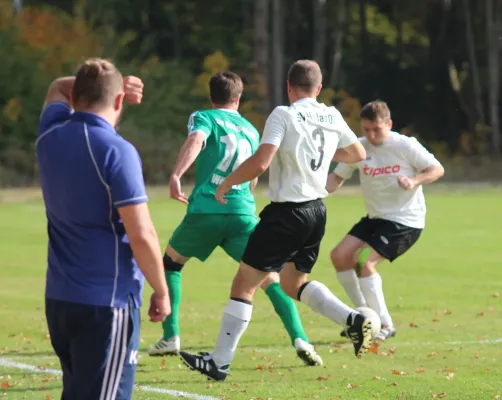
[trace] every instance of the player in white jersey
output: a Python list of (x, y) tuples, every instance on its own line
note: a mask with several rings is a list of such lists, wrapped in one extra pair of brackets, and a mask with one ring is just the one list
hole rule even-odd
[(382, 341), (395, 336), (396, 330), (385, 302), (382, 286), (382, 279), (376, 269), (378, 264), (386, 260), (393, 261), (408, 250), (418, 239), (425, 225), (426, 207), (422, 188), (423, 184), (434, 182), (444, 174), (444, 170), (439, 161), (414, 138), (391, 131), (392, 125), (389, 108), (385, 102), (375, 101), (364, 106), (360, 114), (362, 127), (365, 136), (360, 140), (366, 150), (367, 156), (365, 160), (353, 164), (340, 163), (328, 178), (327, 189), (331, 194), (358, 170), (367, 213), (348, 233), (332, 251), (331, 256), (339, 281), (356, 307), (369, 306), (379, 314), (382, 322), (382, 328), (375, 340)]
[(233, 185), (252, 180), (261, 174), (270, 166), (269, 196), (272, 201), (260, 214), (261, 219), (249, 240), (231, 290), (231, 296), (223, 315), (219, 334), (213, 352), (194, 355), (184, 352), (180, 353), (182, 359), (189, 368), (196, 370), (215, 380), (225, 380), (238, 343), (251, 318), (253, 295), (267, 276), (273, 272), (281, 272), (280, 283), (287, 295), (308, 305), (315, 311), (345, 327), (354, 345), (356, 357), (360, 357), (371, 346), (371, 322), (362, 315), (343, 303), (322, 283), (308, 280), (308, 276), (317, 260), (320, 244), (325, 231), (326, 209), (322, 199), (328, 195), (325, 188), (330, 162), (334, 159), (339, 162), (356, 162), (364, 159), (366, 155), (363, 147), (336, 109), (317, 102), (316, 98), (321, 90), (322, 76), (318, 63), (308, 60), (293, 63), (288, 74), (288, 95), (291, 107), (278, 106), (267, 119), (260, 146), (255, 154), (242, 163), (217, 189), (216, 198), (222, 203), (226, 202), (224, 197)]

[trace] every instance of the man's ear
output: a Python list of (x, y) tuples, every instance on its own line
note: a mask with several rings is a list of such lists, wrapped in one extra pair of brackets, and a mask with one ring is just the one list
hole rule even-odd
[(122, 107), (125, 94), (124, 92), (120, 92), (115, 98), (114, 103), (114, 109), (115, 111), (119, 111)]

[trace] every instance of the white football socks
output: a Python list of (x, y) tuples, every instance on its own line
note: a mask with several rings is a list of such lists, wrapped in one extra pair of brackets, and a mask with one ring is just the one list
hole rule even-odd
[(212, 353), (212, 357), (216, 365), (220, 367), (230, 364), (233, 359), (238, 344), (241, 337), (247, 328), (252, 314), (252, 305), (231, 299), (228, 302), (223, 315), (215, 348)]
[(383, 293), (382, 280), (381, 276), (377, 273), (376, 273), (368, 277), (359, 278), (360, 283), (360, 287), (363, 294), (369, 307), (376, 311), (380, 317), (382, 324), (389, 327), (393, 327), (393, 322), (390, 315), (386, 305), (384, 295)]
[(358, 277), (354, 269), (349, 270), (340, 272), (337, 272), (337, 277), (339, 282), (343, 287), (354, 305), (356, 307), (366, 306), (366, 301), (361, 290)]
[(300, 301), (308, 305), (313, 310), (323, 315), (333, 321), (345, 327), (346, 326), (349, 315), (355, 311), (341, 301), (323, 284), (317, 281), (310, 281), (304, 288), (300, 297)]

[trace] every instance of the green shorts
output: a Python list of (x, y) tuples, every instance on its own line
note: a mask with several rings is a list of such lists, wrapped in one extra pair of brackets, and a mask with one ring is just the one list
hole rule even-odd
[(170, 246), (181, 255), (188, 258), (194, 257), (204, 262), (219, 245), (234, 261), (240, 262), (250, 236), (254, 230), (258, 222), (258, 218), (254, 215), (226, 214), (187, 214), (181, 223), (174, 232), (169, 242)]

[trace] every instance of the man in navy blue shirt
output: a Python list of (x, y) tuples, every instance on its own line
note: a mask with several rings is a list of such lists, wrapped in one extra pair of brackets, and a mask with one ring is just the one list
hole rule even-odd
[(36, 148), (41, 183), (48, 222), (48, 264), (46, 288), (46, 314), (52, 345), (60, 360), (63, 373), (63, 400), (128, 400), (132, 397), (139, 342), (141, 296), (145, 277), (153, 289), (149, 313), (151, 322), (161, 322), (170, 312), (170, 302), (157, 235), (149, 214), (140, 158), (135, 148), (114, 130), (120, 117), (123, 101), (132, 104), (140, 104), (144, 85), (139, 78), (131, 77), (124, 78), (112, 63), (99, 59), (90, 59), (81, 66), (75, 76), (57, 79), (49, 88), (40, 120)]

